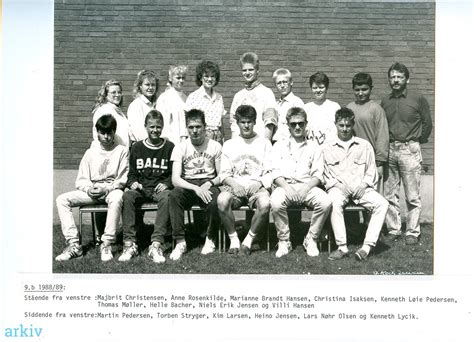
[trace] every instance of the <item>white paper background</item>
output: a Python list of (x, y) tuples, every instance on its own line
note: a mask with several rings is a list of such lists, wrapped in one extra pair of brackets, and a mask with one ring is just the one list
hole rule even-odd
[[(3, 1), (1, 110), (0, 221), (0, 340), (4, 339), (5, 328), (31, 324), (31, 320), (23, 318), (24, 304), (22, 296), (24, 283), (61, 282), (76, 292), (89, 293), (158, 289), (167, 293), (183, 294), (187, 291), (206, 294), (211, 290), (220, 294), (302, 294), (391, 295), (417, 295), (456, 296), (462, 300), (459, 305), (426, 305), (418, 307), (423, 319), (409, 323), (391, 322), (354, 322), (264, 321), (254, 320), (248, 323), (171, 321), (141, 324), (128, 320), (106, 323), (96, 320), (34, 320), (34, 325), (44, 329), (40, 341), (84, 340), (88, 336), (90, 341), (119, 341), (139, 338), (143, 340), (191, 340), (195, 341), (254, 340), (398, 341), (402, 340), (433, 341), (464, 341), (473, 334), (468, 322), (472, 322), (473, 255), (472, 251), (473, 225), (471, 218), (472, 166), (472, 61), (473, 5), (471, 1), (438, 1), (436, 11), (436, 62), (435, 221), (435, 275), (420, 277), (341, 277), (315, 276), (311, 278), (294, 276), (179, 276), (65, 275), (51, 274), (52, 171), (53, 117), (53, 1)], [(70, 310), (62, 304), (38, 304), (38, 309)], [(386, 310), (403, 311), (405, 307), (392, 304)], [(339, 306), (332, 304), (327, 310), (334, 310)]]

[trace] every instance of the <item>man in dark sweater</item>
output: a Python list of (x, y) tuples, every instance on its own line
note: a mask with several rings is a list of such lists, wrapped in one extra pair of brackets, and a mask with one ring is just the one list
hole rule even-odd
[(381, 105), (385, 111), (387, 117), (389, 132), (389, 145), (388, 176), (384, 184), (384, 195), (389, 203), (389, 207), (386, 218), (388, 234), (385, 240), (389, 242), (396, 240), (401, 234), (401, 220), (399, 199), (400, 183), (403, 182), (405, 193), (407, 209), (405, 240), (407, 245), (417, 244), (420, 233), (420, 222), (421, 204), (420, 187), (422, 163), (422, 157), (420, 144), (427, 143), (432, 129), (432, 121), (428, 102), (423, 96), (407, 89), (409, 81), (409, 72), (406, 66), (400, 63), (395, 63), (388, 69), (388, 77), (392, 92), (382, 100)]
[(172, 163), (170, 159), (174, 147), (173, 143), (160, 137), (163, 127), (163, 115), (156, 110), (150, 110), (145, 119), (145, 127), (149, 137), (134, 144), (131, 149), (130, 160), (130, 171), (128, 175), (127, 186), (130, 190), (125, 192), (123, 199), (123, 213), (122, 211), (124, 250), (118, 261), (127, 261), (138, 255), (137, 238), (136, 211), (144, 202), (155, 201), (158, 205), (155, 223), (148, 255), (155, 263), (161, 263), (165, 261), (162, 248), (164, 241), (163, 237), (169, 224), (169, 213), (168, 196), (172, 186), (171, 179)]

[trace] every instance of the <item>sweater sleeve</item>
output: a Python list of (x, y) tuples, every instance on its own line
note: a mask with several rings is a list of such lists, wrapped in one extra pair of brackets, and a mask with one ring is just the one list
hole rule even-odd
[(427, 142), (432, 130), (432, 123), (431, 114), (428, 102), (423, 96), (421, 96), (420, 101), (420, 109), (419, 107), (421, 117), (422, 125), (422, 130), (421, 135), (419, 141), (421, 143), (425, 143)]
[(129, 160), (129, 169), (128, 176), (126, 184), (126, 187), (130, 187), (134, 182), (139, 182), (139, 175), (136, 168), (136, 160), (138, 145), (134, 144), (131, 149)]
[(234, 176), (233, 175), (233, 164), (230, 156), (228, 152), (230, 149), (228, 143), (224, 143), (224, 145), (222, 149), (221, 160), (219, 177), (222, 183), (226, 178)]
[(112, 189), (110, 190), (119, 189), (124, 189), (125, 186), (127, 182), (127, 178), (129, 169), (129, 153), (127, 148), (123, 148), (123, 151), (120, 156), (119, 166), (118, 169), (117, 176), (112, 184)]
[(75, 185), (76, 185), (76, 189), (86, 192), (93, 186), (93, 184), (91, 180), (90, 165), (90, 160), (89, 156), (90, 152), (91, 151), (87, 150), (82, 158), (80, 163)]
[(375, 135), (376, 133), (375, 142), (375, 153), (376, 153), (375, 157), (376, 161), (385, 162), (388, 160), (389, 140), (389, 133), (387, 119), (384, 111), (382, 107), (378, 106), (377, 105), (375, 113)]

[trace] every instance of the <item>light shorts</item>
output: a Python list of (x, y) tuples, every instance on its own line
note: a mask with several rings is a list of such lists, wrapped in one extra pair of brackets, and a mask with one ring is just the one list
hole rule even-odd
[(262, 197), (266, 197), (270, 202), (270, 194), (268, 190), (263, 187), (260, 188), (257, 192), (250, 196), (246, 196), (240, 197), (234, 195), (231, 187), (226, 185), (222, 187), (221, 192), (228, 192), (233, 194), (232, 205), (231, 203), (232, 210), (233, 209), (237, 209), (244, 205), (248, 205), (249, 208), (255, 208), (256, 201), (260, 198)]

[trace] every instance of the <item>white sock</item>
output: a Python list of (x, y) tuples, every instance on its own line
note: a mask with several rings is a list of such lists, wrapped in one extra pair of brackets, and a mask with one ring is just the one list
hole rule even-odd
[(255, 237), (255, 234), (250, 231), (249, 232), (242, 243), (244, 245), (250, 248)]
[(240, 242), (238, 238), (237, 232), (233, 232), (235, 233), (229, 234), (230, 244), (230, 248), (239, 248), (240, 246)]

